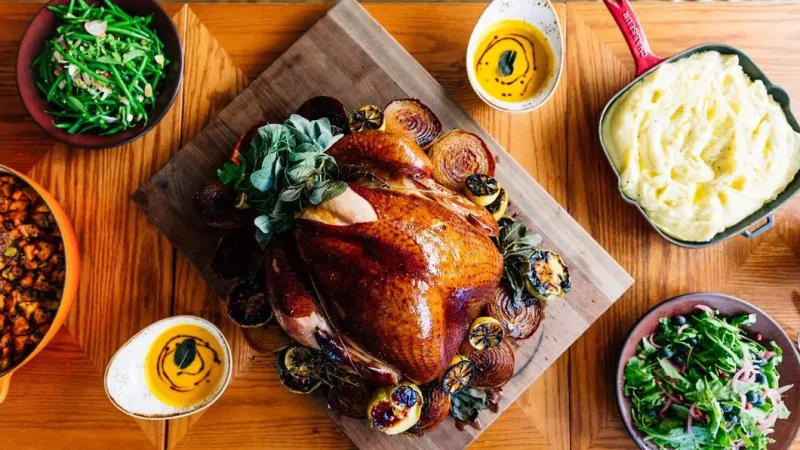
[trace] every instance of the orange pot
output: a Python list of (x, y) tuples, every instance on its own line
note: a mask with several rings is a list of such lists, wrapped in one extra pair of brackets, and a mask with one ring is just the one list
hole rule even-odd
[(12, 375), (41, 352), (59, 331), (62, 325), (67, 318), (71, 308), (76, 298), (80, 275), (80, 257), (77, 239), (71, 221), (53, 196), (37, 183), (26, 176), (6, 166), (0, 165), (0, 174), (9, 173), (21, 179), (36, 191), (47, 204), (55, 218), (60, 229), (65, 250), (66, 264), (66, 278), (61, 303), (50, 328), (36, 348), (21, 362), (10, 370), (0, 376), (0, 404), (4, 401), (8, 393)]

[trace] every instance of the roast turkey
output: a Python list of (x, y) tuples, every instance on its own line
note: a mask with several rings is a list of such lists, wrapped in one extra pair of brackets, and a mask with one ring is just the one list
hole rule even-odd
[(423, 384), (442, 376), (467, 332), (467, 327), (493, 297), (502, 277), (503, 260), (491, 238), (497, 233), (497, 223), (485, 209), (434, 182), (430, 160), (414, 140), (379, 130), (347, 135), (327, 151), (348, 176), (349, 186), (344, 193), (324, 203), (299, 211), (293, 231), (270, 240), (265, 257), (267, 293), (278, 322), (292, 338), (357, 371), (365, 380), (374, 385), (392, 385), (403, 379)]

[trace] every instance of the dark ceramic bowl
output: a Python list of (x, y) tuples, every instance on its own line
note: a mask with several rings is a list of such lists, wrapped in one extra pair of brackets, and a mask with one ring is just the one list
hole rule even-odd
[[(55, 14), (46, 7), (67, 4), (70, 0), (51, 0), (32, 19), (21, 39), (16, 65), (16, 74), (17, 84), (21, 99), (32, 118), (42, 129), (53, 137), (71, 146), (85, 148), (110, 148), (128, 143), (144, 135), (160, 121), (171, 107), (178, 93), (182, 79), (184, 59), (179, 33), (171, 19), (156, 0), (113, 0), (115, 4), (131, 15), (153, 15), (151, 25), (165, 46), (164, 52), (166, 57), (170, 62), (166, 69), (164, 81), (160, 88), (160, 94), (154, 106), (149, 112), (149, 121), (134, 128), (113, 135), (105, 136), (90, 133), (71, 135), (53, 125), (52, 117), (45, 112), (52, 107), (36, 88), (37, 75), (32, 69), (33, 60), (43, 51), (45, 42), (53, 36), (59, 24)], [(96, 1), (89, 3), (101, 3)]]
[(789, 449), (800, 431), (800, 357), (794, 343), (774, 320), (757, 307), (737, 298), (717, 293), (695, 293), (679, 296), (661, 303), (649, 311), (636, 323), (625, 341), (618, 364), (616, 379), (616, 395), (621, 416), (627, 430), (640, 449), (657, 450), (656, 446), (644, 440), (645, 436), (633, 425), (628, 398), (624, 396), (624, 369), (628, 361), (635, 356), (637, 344), (646, 336), (657, 329), (659, 318), (690, 314), (696, 305), (702, 304), (718, 310), (723, 317), (754, 313), (757, 317), (756, 324), (745, 328), (749, 335), (761, 334), (764, 342), (774, 341), (783, 351), (783, 360), (779, 367), (781, 377), (780, 382), (781, 386), (794, 384), (795, 388), (789, 390), (783, 398), (791, 414), (788, 419), (776, 421), (775, 432), (771, 436), (776, 442), (770, 446), (770, 450), (778, 450)]

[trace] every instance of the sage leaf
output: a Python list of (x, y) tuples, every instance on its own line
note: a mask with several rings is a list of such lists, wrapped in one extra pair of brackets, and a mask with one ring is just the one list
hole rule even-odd
[(286, 175), (291, 183), (299, 183), (305, 180), (314, 173), (315, 169), (314, 165), (303, 164), (299, 164), (292, 167), (286, 171)]
[(275, 178), (274, 173), (270, 168), (265, 168), (253, 172), (250, 176), (250, 182), (258, 191), (265, 192), (273, 187)]
[(517, 54), (516, 50), (507, 50), (501, 54), (499, 59), (498, 68), (501, 76), (505, 77), (511, 75), (514, 71), (514, 65), (516, 58)]
[(344, 192), (349, 188), (346, 182), (340, 181), (336, 181), (329, 184), (326, 188), (325, 192), (320, 203), (323, 203), (332, 199), (336, 197)]
[(303, 186), (302, 185), (298, 186), (292, 186), (280, 193), (279, 199), (284, 202), (293, 202), (297, 200), (302, 196), (303, 190)]
[(486, 392), (471, 388), (468, 388), (456, 393), (451, 396), (451, 413), (457, 419), (462, 421), (471, 423), (477, 420), (480, 411), (488, 407), (488, 401)]
[(196, 356), (196, 341), (192, 338), (187, 338), (178, 345), (175, 351), (173, 359), (175, 365), (182, 369), (186, 369), (194, 360)]

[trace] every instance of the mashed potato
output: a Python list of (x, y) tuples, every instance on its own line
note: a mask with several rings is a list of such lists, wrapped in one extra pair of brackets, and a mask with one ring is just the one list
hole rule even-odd
[(767, 93), (762, 81), (751, 81), (739, 65), (738, 56), (709, 51), (663, 65), (628, 90), (608, 111), (602, 127), (603, 138), (610, 156), (620, 175), (620, 187), (625, 195), (640, 204), (652, 221), (665, 233), (680, 240), (698, 242), (708, 241), (716, 234), (737, 223), (773, 199), (786, 188), (800, 169), (800, 135), (792, 130), (782, 109)]

